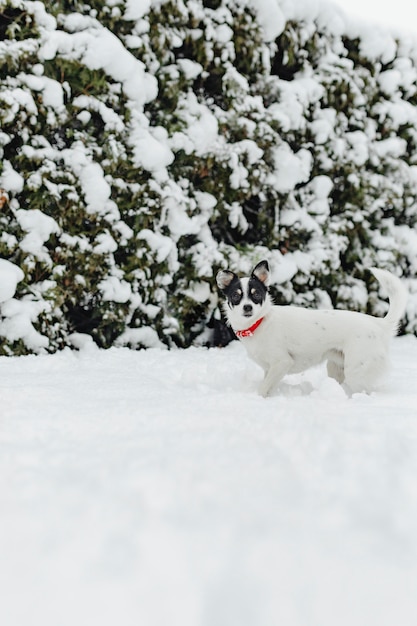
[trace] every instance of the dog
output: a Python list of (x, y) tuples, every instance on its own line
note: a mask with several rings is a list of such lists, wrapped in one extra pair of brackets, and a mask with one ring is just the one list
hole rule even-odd
[(388, 312), (384, 319), (357, 312), (341, 310), (317, 310), (294, 306), (275, 306), (269, 294), (270, 270), (268, 262), (264, 260), (255, 266), (249, 277), (240, 278), (231, 270), (221, 270), (217, 273), (216, 282), (225, 299), (224, 310), (228, 322), (252, 359), (264, 370), (265, 375), (258, 392), (265, 397), (274, 393), (285, 375), (301, 372), (327, 360), (327, 373), (351, 393), (363, 392), (370, 393), (387, 371), (389, 363), (389, 346), (391, 337), (397, 334), (399, 323), (404, 312), (407, 298), (406, 290), (399, 278), (385, 270), (371, 267), (371, 271), (388, 294), (390, 304)]

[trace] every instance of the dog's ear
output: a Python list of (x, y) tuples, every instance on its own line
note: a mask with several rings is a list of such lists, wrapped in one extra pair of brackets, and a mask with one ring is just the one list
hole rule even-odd
[(236, 279), (236, 274), (228, 270), (221, 270), (217, 273), (216, 277), (216, 281), (219, 288), (219, 289), (223, 291), (227, 289), (233, 280), (235, 277)]
[(269, 285), (270, 272), (269, 265), (267, 261), (263, 260), (256, 265), (251, 274), (256, 277), (256, 278), (267, 286)]

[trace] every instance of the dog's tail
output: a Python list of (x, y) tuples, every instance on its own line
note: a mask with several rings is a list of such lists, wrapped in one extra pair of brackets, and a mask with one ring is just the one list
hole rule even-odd
[(374, 268), (369, 268), (388, 295), (390, 306), (387, 314), (383, 320), (389, 325), (395, 335), (398, 331), (399, 323), (404, 313), (408, 296), (406, 288), (400, 279), (388, 271), (373, 267)]

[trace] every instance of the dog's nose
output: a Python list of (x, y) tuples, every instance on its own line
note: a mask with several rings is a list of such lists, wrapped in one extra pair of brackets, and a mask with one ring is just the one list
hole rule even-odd
[(248, 304), (245, 304), (243, 307), (243, 312), (246, 313), (251, 313), (252, 311), (252, 305)]

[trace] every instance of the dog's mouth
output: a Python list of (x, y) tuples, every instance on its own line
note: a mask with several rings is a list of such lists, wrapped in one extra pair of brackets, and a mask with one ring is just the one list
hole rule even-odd
[(250, 312), (245, 312), (243, 313), (243, 317), (248, 318), (252, 317), (253, 313), (252, 311)]

